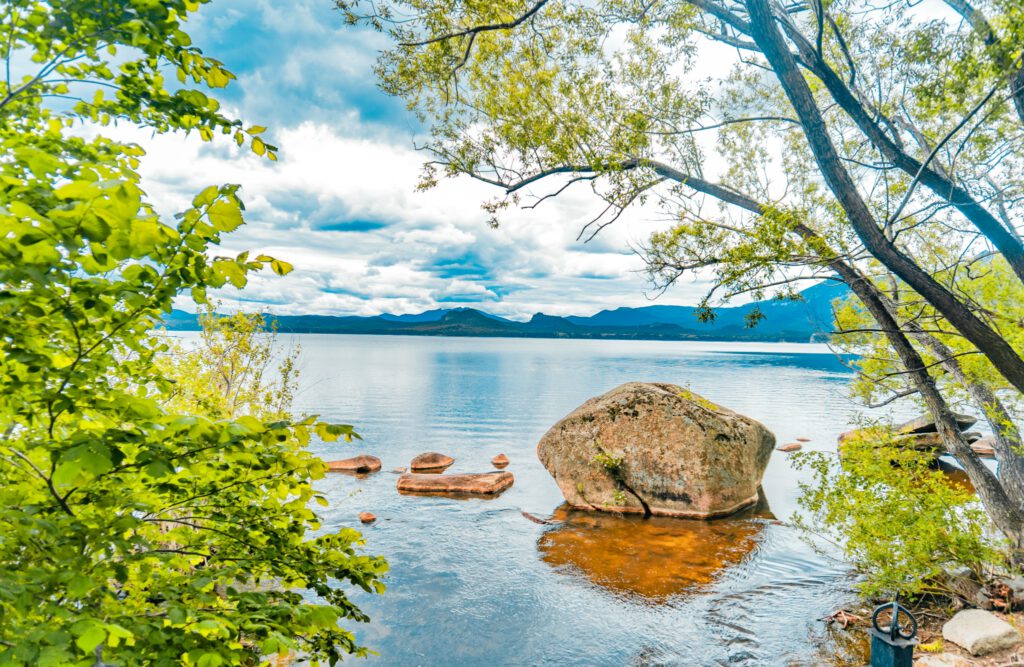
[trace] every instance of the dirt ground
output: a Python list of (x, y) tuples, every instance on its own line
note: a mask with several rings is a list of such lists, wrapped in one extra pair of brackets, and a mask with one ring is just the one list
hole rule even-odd
[[(949, 615), (926, 612), (918, 612), (919, 624), (919, 646), (915, 654), (915, 666), (927, 656), (944, 654), (958, 656), (963, 662), (959, 663), (951, 661), (950, 664), (959, 667), (1007, 667), (1019, 665), (1024, 666), (1024, 643), (1014, 648), (980, 657), (973, 656), (955, 644), (942, 640), (942, 626), (949, 619)], [(1024, 612), (1003, 613), (991, 612), (996, 616), (1004, 620), (1024, 634)], [(937, 649), (929, 652), (929, 648)], [(926, 666), (929, 661), (923, 661)]]

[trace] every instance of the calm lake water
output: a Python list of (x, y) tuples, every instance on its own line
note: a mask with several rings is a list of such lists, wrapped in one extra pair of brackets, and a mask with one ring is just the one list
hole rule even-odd
[[(353, 444), (315, 445), (316, 453), (329, 461), (365, 452), (381, 457), (385, 470), (362, 479), (334, 473), (318, 484), (332, 501), (324, 516), (326, 528), (357, 525), (356, 514), (367, 509), (378, 516), (377, 523), (364, 529), (368, 552), (384, 555), (392, 565), (384, 596), (353, 594), (372, 621), (354, 628), (360, 641), (380, 654), (369, 662), (391, 665), (843, 665), (830, 654), (845, 650), (818, 619), (851, 601), (849, 574), (841, 564), (814, 553), (794, 529), (770, 521), (789, 518), (796, 508), (798, 477), (784, 453), (774, 453), (764, 478), (765, 505), (740, 517), (709, 523), (566, 512), (560, 492), (534, 454), (540, 435), (579, 404), (628, 380), (673, 382), (767, 424), (781, 444), (799, 437), (811, 438), (804, 448), (834, 451), (836, 438), (859, 410), (846, 395), (847, 372), (827, 348), (819, 345), (300, 335), (283, 339), (302, 348), (302, 379), (296, 410), (355, 425), (364, 439)], [(507, 453), (516, 484), (496, 500), (474, 500), (401, 496), (395, 489), (397, 476), (389, 472), (423, 451), (440, 451), (457, 459), (448, 473), (488, 471), (493, 455)], [(521, 511), (562, 520), (558, 525), (540, 525), (523, 518)]]

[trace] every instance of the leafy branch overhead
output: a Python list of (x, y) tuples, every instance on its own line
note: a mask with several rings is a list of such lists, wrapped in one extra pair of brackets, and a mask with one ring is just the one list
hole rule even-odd
[(253, 325), (215, 331), (219, 354), (171, 357), (171, 344), (157, 329), (177, 297), (205, 306), (210, 290), (245, 287), (252, 272), (268, 268), (283, 276), (292, 266), (268, 255), (225, 255), (217, 245), (246, 220), (237, 184), (204, 188), (173, 221), (161, 219), (142, 190), (137, 169), (144, 155), (140, 147), (104, 138), (103, 127), (115, 122), (136, 124), (158, 132), (185, 131), (208, 141), (220, 135), (273, 161), (277, 149), (262, 139), (265, 129), (226, 116), (211, 92), (234, 80), (224, 65), (193, 47), (183, 22), (204, 3), (190, 0), (129, 0), (121, 2), (8, 2), (0, 28), (6, 63), (0, 94), (0, 303), (0, 497), (0, 665), (92, 665), (98, 657), (110, 664), (252, 664), (270, 656), (301, 652), (315, 660), (335, 662), (345, 653), (365, 653), (341, 622), (366, 620), (344, 587), (381, 592), (386, 562), (361, 551), (362, 537), (350, 528), (325, 530), (310, 505), (327, 502), (312, 486), (326, 467), (305, 448), (314, 437), (326, 441), (357, 437), (352, 427), (289, 414), (291, 365), (280, 369), (282, 384), (231, 372), (232, 388), (207, 381), (201, 393), (189, 382), (247, 364), (254, 369), (272, 356)]

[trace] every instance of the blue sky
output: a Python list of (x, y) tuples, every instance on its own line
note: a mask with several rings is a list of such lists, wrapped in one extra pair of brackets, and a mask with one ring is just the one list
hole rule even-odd
[[(254, 279), (244, 294), (226, 290), (219, 296), (228, 307), (266, 308), (279, 313), (369, 314), (418, 312), (437, 307), (469, 306), (520, 319), (540, 310), (550, 314), (589, 314), (606, 307), (649, 305), (640, 262), (629, 249), (666, 224), (657, 211), (639, 212), (609, 228), (588, 245), (575, 240), (580, 227), (603, 207), (585, 191), (510, 215), (499, 231), (488, 228), (480, 203), (496, 194), (492, 188), (466, 179), (451, 180), (424, 194), (414, 190), (424, 156), (412, 147), (421, 130), (401, 102), (378, 91), (371, 69), (377, 53), (387, 45), (382, 35), (346, 26), (330, 0), (215, 0), (189, 23), (195, 43), (234, 71), (239, 80), (220, 95), (222, 102), (248, 123), (268, 126), (268, 140), (282, 148), (277, 164), (245, 154), (226, 142), (202, 143), (197, 137), (133, 135), (150, 153), (143, 165), (144, 185), (163, 214), (180, 210), (198, 190), (213, 182), (241, 183), (250, 223), (225, 240), (226, 251), (259, 250), (293, 263), (297, 269), (285, 279), (267, 275)], [(661, 298), (658, 303), (694, 303), (704, 289), (700, 284), (684, 284)]]

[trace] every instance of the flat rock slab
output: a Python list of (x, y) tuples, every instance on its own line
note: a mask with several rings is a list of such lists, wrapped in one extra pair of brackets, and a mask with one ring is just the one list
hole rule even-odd
[[(905, 423), (897, 427), (896, 431), (899, 433), (910, 434), (933, 433), (937, 432), (934, 418), (930, 414), (926, 414)], [(953, 413), (953, 417), (962, 431), (967, 429), (974, 425), (978, 420), (974, 417), (969, 415), (957, 413)]]
[(987, 435), (977, 440), (971, 444), (972, 450), (981, 457), (990, 458), (995, 458), (995, 449), (996, 441), (995, 437), (991, 435)]
[(351, 458), (335, 461), (331, 461), (325, 462), (330, 472), (367, 473), (379, 471), (381, 468), (381, 460), (375, 456), (367, 455), (361, 455)]
[(1021, 642), (1021, 636), (1013, 627), (990, 612), (978, 609), (970, 609), (959, 612), (943, 626), (943, 639), (960, 646), (973, 655), (978, 656), (1010, 648)]
[(478, 473), (451, 475), (423, 474), (407, 473), (400, 476), (397, 483), (397, 488), (400, 493), (421, 494), (451, 494), (471, 496), (496, 496), (512, 486), (514, 482), (514, 475), (509, 472), (490, 472), (488, 473)]

